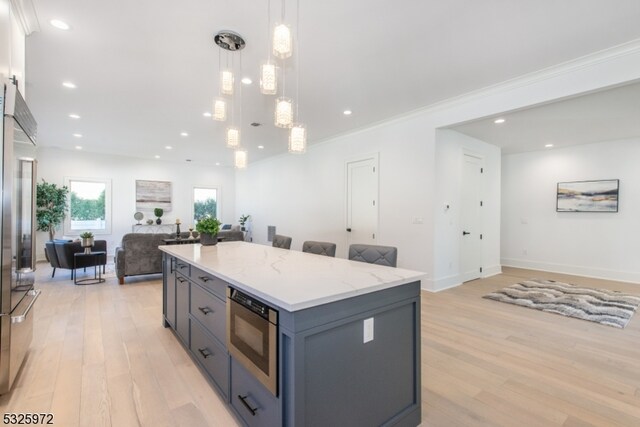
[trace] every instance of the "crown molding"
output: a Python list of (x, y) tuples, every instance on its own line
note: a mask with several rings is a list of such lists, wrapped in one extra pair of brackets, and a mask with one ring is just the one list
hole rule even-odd
[(35, 8), (33, 4), (32, 0), (11, 0), (12, 12), (23, 29), (25, 36), (27, 36), (36, 31), (40, 31), (40, 27)]

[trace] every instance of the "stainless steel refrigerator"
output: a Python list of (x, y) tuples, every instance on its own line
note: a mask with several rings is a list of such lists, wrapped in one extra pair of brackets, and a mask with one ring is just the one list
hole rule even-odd
[(34, 289), (35, 251), (35, 221), (36, 173), (35, 146), (37, 125), (23, 98), (18, 90), (15, 79), (2, 82), (0, 97), (0, 110), (4, 114), (0, 127), (2, 138), (2, 163), (1, 184), (2, 194), (0, 236), (1, 249), (0, 308), (0, 395), (8, 392), (11, 388), (32, 341), (33, 330), (34, 305), (41, 292)]

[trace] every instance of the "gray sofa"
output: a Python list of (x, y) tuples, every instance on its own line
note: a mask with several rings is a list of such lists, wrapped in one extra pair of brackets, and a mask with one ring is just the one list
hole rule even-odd
[(164, 245), (163, 239), (168, 239), (174, 237), (174, 235), (161, 233), (156, 234), (138, 233), (128, 233), (123, 236), (121, 246), (116, 248), (114, 257), (116, 273), (120, 284), (124, 284), (124, 277), (138, 275), (162, 273), (162, 253), (158, 248), (158, 246)]
[[(123, 236), (121, 246), (116, 248), (114, 258), (116, 273), (120, 284), (124, 284), (124, 278), (128, 276), (152, 274), (162, 273), (162, 253), (157, 247), (165, 244), (162, 240), (175, 238), (175, 234), (166, 234), (128, 233)], [(240, 231), (220, 231), (217, 238), (221, 241), (240, 241), (244, 239), (244, 234)], [(186, 239), (188, 236), (188, 232), (182, 232), (181, 237)], [(195, 231), (193, 236), (198, 237)]]

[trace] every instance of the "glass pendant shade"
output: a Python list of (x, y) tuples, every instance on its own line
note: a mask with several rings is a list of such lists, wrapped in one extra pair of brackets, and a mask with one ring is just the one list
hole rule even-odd
[(275, 116), (275, 123), (274, 123), (276, 127), (287, 128), (291, 127), (293, 120), (293, 104), (290, 98), (283, 97), (279, 97), (276, 101)]
[(232, 95), (234, 86), (234, 76), (232, 71), (228, 70), (223, 70), (220, 74), (220, 81), (221, 93), (227, 95)]
[(277, 79), (276, 68), (275, 64), (267, 63), (261, 64), (260, 81), (260, 89), (262, 94), (269, 95), (273, 95), (277, 93)]
[(228, 148), (238, 148), (240, 145), (240, 130), (237, 128), (233, 127), (229, 127), (226, 131), (226, 144)]
[(292, 55), (293, 48), (292, 35), (291, 30), (288, 25), (283, 24), (279, 24), (274, 28), (273, 39), (273, 55), (279, 58), (283, 59), (288, 58)]
[(239, 169), (243, 169), (247, 167), (247, 151), (238, 150), (236, 151), (235, 152), (235, 156), (234, 158), (235, 162), (235, 167)]
[(292, 125), (289, 136), (289, 144), (288, 149), (290, 153), (299, 154), (306, 153), (307, 138), (305, 125), (298, 123)]
[(222, 98), (215, 98), (213, 104), (213, 111), (212, 116), (214, 120), (221, 121), (225, 121), (227, 116), (226, 111), (227, 110), (226, 105), (226, 100)]

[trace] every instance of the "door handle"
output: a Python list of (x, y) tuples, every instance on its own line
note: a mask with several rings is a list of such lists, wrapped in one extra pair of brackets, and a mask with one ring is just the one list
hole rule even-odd
[(13, 316), (11, 316), (11, 323), (13, 324), (17, 323), (21, 323), (25, 321), (28, 314), (32, 308), (42, 291), (40, 290), (32, 290), (28, 292), (28, 296), (29, 295), (34, 297), (25, 310), (21, 315)]
[(351, 232), (353, 230), (350, 228), (346, 228), (347, 233), (348, 232)]
[(471, 234), (470, 232), (464, 231), (462, 232), (463, 236)]

